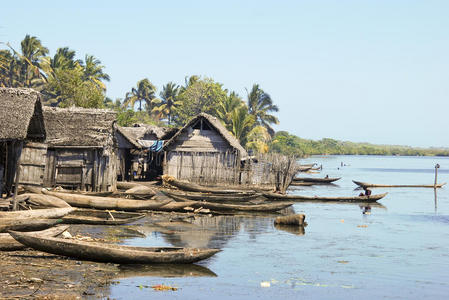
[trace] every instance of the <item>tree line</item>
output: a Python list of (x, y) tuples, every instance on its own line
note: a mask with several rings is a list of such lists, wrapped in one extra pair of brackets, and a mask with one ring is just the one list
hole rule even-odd
[(270, 144), (270, 151), (301, 157), (313, 155), (371, 155), (416, 156), (449, 156), (449, 149), (431, 148), (416, 148), (407, 146), (393, 145), (376, 145), (368, 143), (357, 143), (345, 141), (340, 141), (328, 138), (325, 138), (317, 141), (308, 139), (303, 139), (294, 135), (292, 135), (285, 131), (278, 131), (275, 135)]
[(240, 142), (245, 148), (257, 153), (272, 151), (290, 155), (303, 156), (316, 154), (395, 155), (440, 155), (449, 156), (449, 149), (427, 149), (398, 146), (375, 145), (364, 143), (343, 142), (331, 139), (324, 139), (317, 141), (302, 139), (285, 131), (275, 132), (272, 126), (280, 122), (274, 114), (279, 110), (270, 96), (258, 84), (254, 84), (246, 93), (245, 99), (233, 91), (224, 88), (223, 84), (216, 82), (211, 78), (202, 78), (196, 75), (186, 76), (184, 84), (180, 85), (170, 82), (164, 85), (159, 93), (155, 85), (147, 78), (140, 79), (122, 98), (112, 100), (106, 96), (106, 84), (110, 79), (99, 59), (92, 55), (87, 54), (81, 59), (76, 59), (76, 51), (66, 47), (58, 48), (52, 57), (49, 51), (36, 36), (26, 35), (21, 42), (19, 52), (8, 44), (3, 44), (4, 49), (0, 49), (0, 87), (24, 87), (36, 89), (43, 95), (44, 104), (62, 107), (76, 106), (88, 108), (108, 108), (116, 110), (118, 124), (122, 126), (130, 126), (135, 123), (145, 123), (163, 126), (182, 126), (192, 117), (201, 112), (206, 112), (220, 119), (226, 127)]
[(92, 55), (85, 55), (83, 59), (76, 59), (76, 51), (67, 47), (58, 48), (53, 55), (49, 55), (49, 51), (36, 36), (25, 35), (18, 51), (7, 43), (0, 51), (0, 87), (24, 87), (36, 89), (43, 95), (43, 100), (45, 105), (64, 107), (75, 106), (89, 108), (108, 108), (117, 110), (118, 125), (127, 126), (140, 122), (168, 126), (181, 126), (192, 117), (201, 112), (206, 112), (220, 119), (226, 127), (247, 149), (263, 153), (268, 151), (270, 142), (275, 132), (271, 125), (280, 123), (278, 118), (272, 114), (279, 111), (268, 93), (264, 92), (258, 84), (254, 84), (247, 94), (245, 100), (235, 92), (226, 89), (219, 83), (210, 78), (202, 78), (196, 75), (186, 77), (184, 85), (178, 85), (172, 82), (165, 84), (159, 93), (155, 85), (147, 78), (140, 79), (125, 95), (123, 99), (112, 100), (106, 97), (106, 84), (110, 79), (99, 59)]

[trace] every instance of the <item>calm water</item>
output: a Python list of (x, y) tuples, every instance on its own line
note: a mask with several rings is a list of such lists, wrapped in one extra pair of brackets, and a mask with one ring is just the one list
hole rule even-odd
[[(152, 220), (147, 220), (135, 227), (147, 233), (147, 238), (128, 239), (126, 245), (167, 245), (201, 247), (217, 247), (224, 250), (210, 259), (199, 263), (199, 267), (174, 267), (125, 270), (117, 276), (117, 284), (110, 287), (110, 297), (120, 299), (146, 298), (157, 299), (269, 299), (276, 297), (286, 299), (448, 299), (449, 287), (449, 186), (438, 190), (436, 201), (433, 189), (375, 189), (374, 193), (390, 192), (381, 202), (382, 206), (372, 207), (371, 215), (363, 215), (360, 207), (355, 204), (334, 204), (300, 203), (293, 205), (296, 213), (305, 213), (308, 224), (304, 231), (293, 232), (277, 229), (273, 225), (274, 216), (230, 217), (197, 218), (184, 226), (180, 224), (161, 224), (159, 228), (149, 224)], [(432, 184), (434, 180), (434, 164), (440, 163), (439, 182), (449, 182), (449, 158), (333, 156), (329, 157), (314, 157), (300, 162), (316, 162), (323, 165), (323, 172), (309, 176), (321, 176), (342, 177), (336, 185), (307, 187), (290, 192), (311, 195), (351, 195), (358, 194), (351, 179), (375, 183), (396, 184)], [(149, 286), (163, 284), (179, 287), (178, 291), (162, 292), (153, 291)], [(341, 168), (341, 162), (347, 165)]]

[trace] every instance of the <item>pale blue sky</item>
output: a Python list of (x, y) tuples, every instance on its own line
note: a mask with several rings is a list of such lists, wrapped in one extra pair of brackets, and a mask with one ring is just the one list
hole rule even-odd
[(319, 139), (325, 137), (352, 141), (420, 146), (449, 146), (449, 1), (248, 1), (92, 1), (2, 1), (0, 19), (0, 41), (9, 42), (17, 48), (25, 34), (35, 35), (54, 53), (58, 47), (68, 46), (76, 51), (80, 58), (87, 53), (97, 56), (106, 67), (106, 71), (111, 77), (107, 93), (110, 98), (122, 97), (139, 80), (147, 76), (159, 89), (170, 80), (182, 85), (185, 76), (195, 74), (211, 77), (246, 98), (246, 89), (258, 82), (280, 108), (278, 115), (281, 122), (276, 130), (285, 130), (305, 138)]

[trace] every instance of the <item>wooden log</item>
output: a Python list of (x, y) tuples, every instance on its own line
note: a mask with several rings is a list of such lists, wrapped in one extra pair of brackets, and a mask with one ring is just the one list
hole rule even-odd
[(285, 216), (278, 217), (275, 219), (274, 224), (285, 225), (295, 225), (302, 226), (307, 223), (305, 223), (305, 215), (303, 214), (297, 214), (293, 215)]

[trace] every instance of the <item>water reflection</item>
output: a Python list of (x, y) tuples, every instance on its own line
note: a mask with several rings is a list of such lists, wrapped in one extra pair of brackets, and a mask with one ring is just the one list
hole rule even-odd
[(438, 189), (434, 188), (434, 201), (435, 211), (435, 215), (437, 212), (437, 190)]
[(275, 224), (274, 227), (278, 230), (284, 231), (295, 235), (301, 235), (299, 236), (305, 235), (305, 226), (297, 225), (298, 226), (289, 225), (285, 225)]
[(207, 268), (206, 267), (194, 264), (180, 264), (176, 265), (168, 264), (164, 264), (162, 265), (119, 265), (119, 271), (114, 279), (122, 279), (136, 277), (158, 277), (169, 278), (192, 277), (217, 277), (216, 273)]

